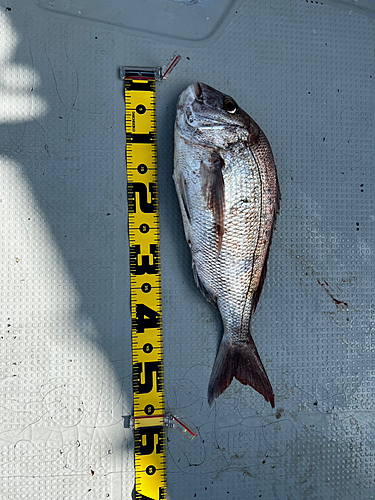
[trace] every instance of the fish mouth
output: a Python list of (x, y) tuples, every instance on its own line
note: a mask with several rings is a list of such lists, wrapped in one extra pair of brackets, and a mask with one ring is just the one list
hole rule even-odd
[(195, 98), (200, 101), (202, 100), (203, 94), (202, 88), (202, 84), (198, 82), (197, 82), (192, 85), (195, 93)]
[[(220, 129), (232, 134), (234, 138), (234, 142), (237, 142), (240, 136), (244, 140), (251, 136), (252, 132), (252, 126), (250, 117), (239, 106), (236, 113), (225, 113), (223, 106), (225, 99), (233, 100), (232, 98), (208, 85), (201, 82), (196, 82), (189, 85), (180, 95), (177, 106), (176, 126), (182, 135), (188, 136), (198, 130), (201, 132), (206, 129), (211, 130), (215, 128), (219, 134)], [(196, 135), (195, 140), (199, 140)]]
[(188, 86), (181, 94), (178, 101), (178, 108), (182, 110), (186, 109), (186, 107), (193, 105), (196, 100), (200, 103), (203, 103), (205, 94), (204, 92), (206, 85), (199, 82), (197, 82)]
[(194, 85), (196, 84), (191, 84), (181, 93), (178, 99), (177, 106), (177, 112), (181, 114), (185, 114), (185, 110), (188, 108), (191, 108), (196, 99), (196, 94), (194, 90)]
[(200, 110), (204, 111), (210, 109), (223, 111), (225, 114), (224, 107), (224, 102), (228, 100), (232, 101), (236, 108), (236, 115), (231, 114), (231, 118), (238, 117), (238, 121), (228, 120), (223, 119), (219, 120), (211, 119), (217, 126), (230, 126), (234, 125), (249, 131), (250, 132), (250, 116), (242, 110), (233, 100), (230, 96), (225, 94), (202, 82), (196, 82), (188, 87), (190, 95), (194, 97), (194, 101), (198, 104)]
[(194, 96), (196, 101), (203, 103), (207, 105), (212, 106), (215, 104), (221, 103), (226, 96), (221, 92), (206, 84), (201, 82), (195, 82), (189, 86), (191, 92)]
[(209, 100), (209, 93), (214, 94), (219, 92), (215, 90), (215, 89), (201, 82), (195, 82), (194, 84), (190, 85), (191, 92), (194, 96), (195, 97), (195, 101), (197, 101), (201, 104), (207, 104)]

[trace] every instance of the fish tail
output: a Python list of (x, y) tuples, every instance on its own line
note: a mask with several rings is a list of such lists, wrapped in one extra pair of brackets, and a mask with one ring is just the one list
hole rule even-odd
[(274, 409), (275, 406), (273, 390), (253, 340), (250, 335), (248, 339), (241, 341), (232, 341), (225, 335), (223, 336), (210, 378), (208, 390), (208, 402), (211, 407), (216, 398), (231, 384), (233, 378), (235, 378), (245, 385), (250, 385), (266, 399)]

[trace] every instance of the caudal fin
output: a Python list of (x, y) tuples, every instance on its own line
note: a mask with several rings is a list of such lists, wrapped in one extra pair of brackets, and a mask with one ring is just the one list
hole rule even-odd
[(211, 375), (208, 390), (208, 402), (211, 407), (216, 398), (230, 385), (234, 377), (239, 380), (242, 384), (251, 386), (265, 398), (270, 403), (273, 408), (275, 407), (273, 390), (253, 340), (251, 337), (245, 341), (237, 342), (230, 341), (224, 336), (220, 345)]

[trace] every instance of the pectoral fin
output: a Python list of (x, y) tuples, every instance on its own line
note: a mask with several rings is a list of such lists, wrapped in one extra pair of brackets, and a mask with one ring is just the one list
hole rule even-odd
[(218, 253), (220, 253), (224, 231), (225, 203), (225, 188), (222, 170), (224, 166), (224, 161), (220, 155), (216, 152), (213, 152), (207, 160), (202, 160), (200, 168), (202, 192), (208, 208), (212, 211), (216, 225), (216, 229), (218, 237)]
[(177, 191), (180, 195), (182, 204), (188, 220), (191, 222), (191, 218), (186, 190), (186, 181), (181, 173), (180, 174), (174, 175), (173, 176), (177, 189)]

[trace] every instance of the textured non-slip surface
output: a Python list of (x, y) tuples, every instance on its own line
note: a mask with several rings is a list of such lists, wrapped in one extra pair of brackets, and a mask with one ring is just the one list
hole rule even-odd
[(53, 13), (58, 13), (82, 20), (107, 24), (113, 28), (125, 29), (127, 33), (132, 33), (138, 36), (154, 37), (173, 40), (195, 42), (202, 42), (214, 36), (218, 36), (230, 18), (231, 11), (239, 4), (239, 0), (144, 0), (140, 1), (136, 0), (111, 0), (108, 4), (108, 8), (104, 8), (103, 1), (99, 0), (83, 0), (77, 1), (58, 0), (51, 2), (47, 0), (40, 0), (39, 5)]
[[(374, 215), (374, 19), (343, 3), (339, 9), (323, 2), (250, 0), (237, 6), (220, 35), (200, 43), (195, 35), (182, 44), (178, 39), (151, 38), (88, 19), (59, 14), (59, 1), (47, 9), (45, 3), (18, 0), (0, 6), (0, 274), (0, 486), (7, 499), (131, 498), (133, 479), (132, 431), (123, 428), (122, 416), (132, 412), (128, 258), (126, 232), (126, 193), (123, 83), (117, 78), (119, 65), (160, 66), (176, 49), (183, 58), (167, 81), (157, 84), (157, 108), (166, 394), (167, 408), (200, 432), (192, 443), (172, 429), (167, 434), (168, 499), (369, 500), (375, 497)], [(173, 125), (177, 96), (187, 85), (199, 80), (232, 95), (265, 131), (274, 152), (282, 193), (282, 204), (270, 256), (267, 279), (252, 326), (253, 334), (276, 394), (275, 412), (257, 393), (235, 381), (210, 410), (206, 400), (207, 384), (221, 334), (220, 317), (195, 288), (173, 180)], [(192, 3), (190, 17), (207, 15), (207, 9)], [(157, 33), (163, 33), (163, 17), (155, 20)]]

